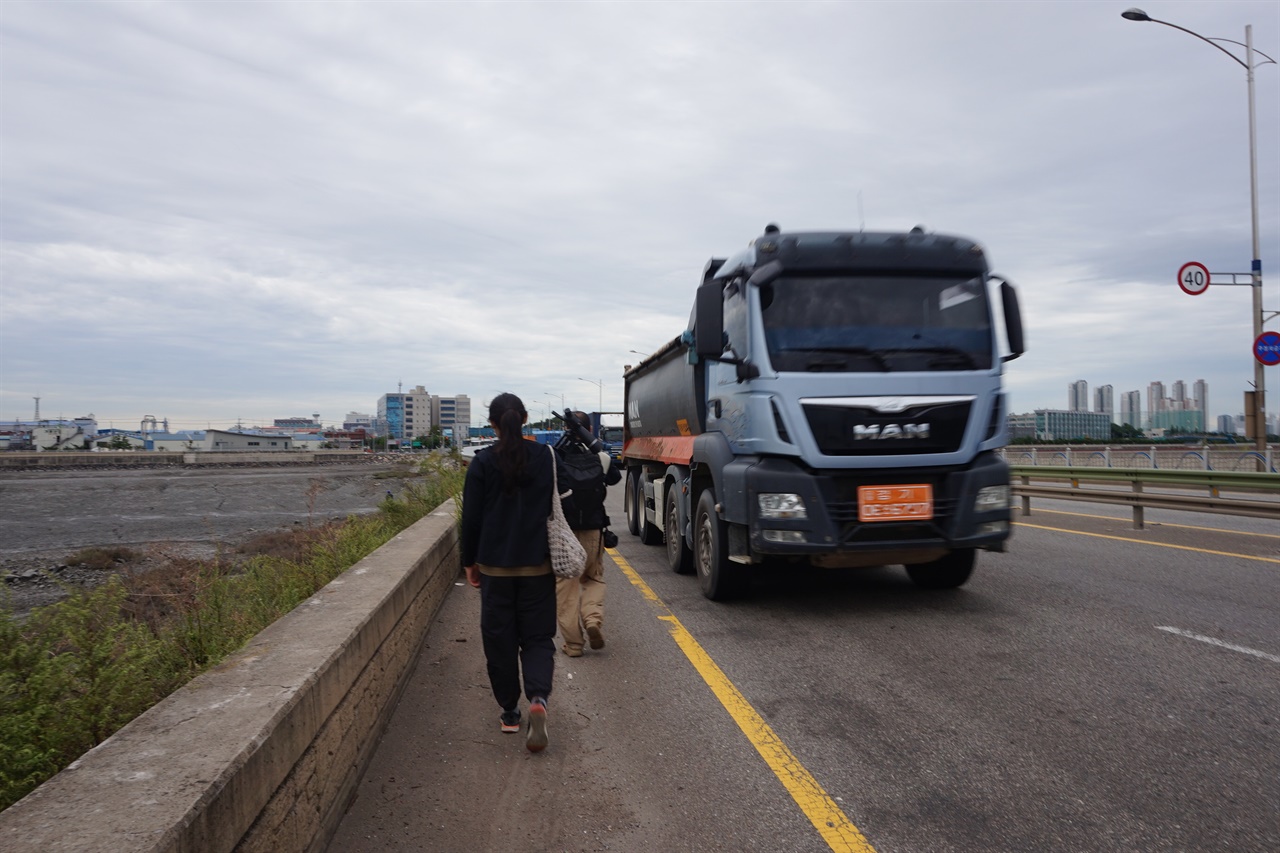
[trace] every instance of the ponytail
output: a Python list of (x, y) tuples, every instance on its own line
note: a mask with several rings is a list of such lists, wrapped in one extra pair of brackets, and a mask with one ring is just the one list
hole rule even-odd
[(498, 428), (499, 440), (495, 448), (498, 466), (504, 478), (504, 492), (513, 493), (523, 481), (527, 455), (522, 432), (527, 413), (520, 398), (510, 393), (502, 393), (492, 401), (489, 408), (489, 419)]

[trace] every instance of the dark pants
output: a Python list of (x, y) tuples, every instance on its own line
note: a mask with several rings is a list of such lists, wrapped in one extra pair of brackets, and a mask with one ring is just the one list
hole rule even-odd
[(516, 710), (519, 701), (522, 669), (525, 698), (550, 697), (554, 667), (554, 637), (557, 629), (555, 576), (549, 573), (532, 577), (494, 577), (481, 574), (481, 629), (488, 674), (495, 698), (504, 711)]

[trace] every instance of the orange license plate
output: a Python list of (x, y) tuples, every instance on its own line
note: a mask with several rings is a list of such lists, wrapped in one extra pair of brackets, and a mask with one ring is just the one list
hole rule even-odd
[(866, 522), (895, 521), (929, 519), (933, 518), (932, 488), (930, 484), (913, 484), (911, 485), (863, 486), (858, 488), (859, 510), (859, 521)]

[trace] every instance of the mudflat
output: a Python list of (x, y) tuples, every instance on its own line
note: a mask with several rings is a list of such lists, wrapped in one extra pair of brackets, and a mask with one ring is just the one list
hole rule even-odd
[(170, 555), (203, 558), (263, 533), (374, 511), (387, 494), (399, 495), (404, 481), (393, 474), (411, 469), (383, 457), (360, 463), (286, 464), (259, 467), (175, 468), (112, 470), (28, 470), (0, 473), (0, 573), (15, 609), (22, 610), (60, 598), (62, 585), (85, 586), (101, 580), (102, 572), (87, 572), (66, 565), (66, 558), (80, 549), (92, 547), (127, 547), (148, 554), (151, 564)]

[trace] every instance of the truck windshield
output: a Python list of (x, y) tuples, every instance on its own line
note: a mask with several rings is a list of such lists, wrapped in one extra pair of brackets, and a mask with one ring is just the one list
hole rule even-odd
[(912, 275), (826, 275), (781, 277), (759, 289), (768, 355), (775, 370), (862, 372), (972, 370), (992, 367), (992, 329), (986, 289), (982, 276), (936, 274)]

